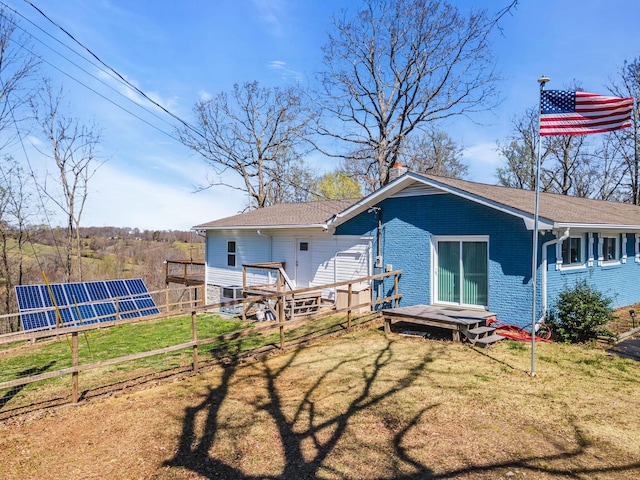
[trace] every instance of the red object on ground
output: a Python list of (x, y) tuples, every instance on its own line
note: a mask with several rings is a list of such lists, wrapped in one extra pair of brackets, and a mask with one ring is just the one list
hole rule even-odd
[[(531, 332), (522, 327), (516, 326), (517, 325), (506, 324), (499, 322), (495, 319), (487, 319), (487, 325), (496, 328), (495, 333), (512, 340), (519, 341), (531, 341)], [(551, 342), (551, 330), (546, 324), (542, 323), (538, 325), (540, 327), (535, 337), (535, 341)]]

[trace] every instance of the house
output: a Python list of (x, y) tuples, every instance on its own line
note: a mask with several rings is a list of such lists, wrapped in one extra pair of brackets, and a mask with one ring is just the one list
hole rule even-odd
[[(329, 284), (369, 276), (371, 272), (370, 254), (373, 240), (369, 235), (335, 235), (335, 229), (328, 226), (327, 221), (337, 213), (343, 211), (353, 205), (358, 199), (301, 203), (279, 204), (199, 225), (193, 228), (206, 235), (205, 295), (208, 305), (219, 302), (223, 287), (243, 286), (242, 265), (270, 262), (282, 262), (291, 287), (300, 288)], [(268, 271), (255, 268), (249, 271), (251, 283), (268, 283)], [(323, 293), (326, 298), (333, 299), (336, 294), (332, 289)]]
[[(392, 269), (404, 270), (400, 281), (401, 305), (436, 304), (491, 310), (503, 322), (525, 326), (532, 322), (532, 234), (534, 227), (534, 192), (408, 172), (397, 178), (378, 191), (362, 199), (311, 204), (281, 205), (228, 218), (194, 227), (207, 232), (207, 285), (240, 284), (239, 265), (244, 262), (285, 261), (287, 271), (299, 286), (318, 285)], [(544, 314), (564, 288), (584, 279), (613, 300), (613, 306), (625, 306), (640, 301), (640, 207), (627, 204), (541, 193), (539, 207), (539, 232), (537, 274), (537, 318)], [(391, 291), (390, 282), (373, 285), (373, 296), (380, 296)]]

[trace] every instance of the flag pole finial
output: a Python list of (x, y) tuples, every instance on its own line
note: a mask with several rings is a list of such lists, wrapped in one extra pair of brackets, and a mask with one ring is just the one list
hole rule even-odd
[(550, 81), (550, 78), (544, 75), (538, 79), (538, 83), (543, 87), (546, 83)]

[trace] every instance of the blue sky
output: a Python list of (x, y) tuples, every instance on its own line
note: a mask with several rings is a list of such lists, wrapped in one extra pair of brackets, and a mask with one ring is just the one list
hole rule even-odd
[[(358, 2), (346, 0), (180, 0), (33, 0), (34, 4), (135, 85), (180, 117), (191, 120), (191, 109), (197, 100), (232, 88), (233, 84), (256, 80), (266, 86), (283, 86), (295, 81), (310, 84), (315, 72), (321, 68), (321, 48), (330, 32), (332, 15), (339, 15), (343, 8), (353, 12)], [(108, 78), (104, 81), (160, 117), (154, 116), (118, 95), (55, 53), (62, 53), (97, 76), (103, 75), (47, 36), (40, 28), (69, 46), (73, 43), (25, 1), (3, 0), (30, 22), (17, 16), (22, 28), (34, 36), (33, 47), (43, 58), (42, 73), (62, 84), (74, 115), (88, 122), (95, 121), (102, 129), (101, 153), (107, 160), (93, 177), (82, 223), (86, 226), (126, 226), (144, 229), (187, 229), (196, 224), (234, 214), (243, 209), (247, 201), (240, 192), (219, 186), (195, 194), (193, 190), (211, 174), (205, 162), (161, 130), (172, 134), (175, 122)], [(538, 104), (538, 79), (543, 73), (552, 79), (547, 88), (560, 89), (577, 80), (587, 92), (605, 93), (610, 79), (614, 78), (624, 62), (640, 56), (640, 3), (635, 0), (521, 0), (515, 10), (501, 21), (502, 29), (491, 36), (496, 66), (502, 77), (501, 90), (503, 101), (498, 108), (471, 119), (454, 119), (442, 127), (465, 148), (464, 158), (469, 167), (468, 180), (495, 183), (494, 172), (501, 161), (496, 151), (496, 142), (508, 138), (512, 120)], [(451, 1), (461, 9), (485, 8), (491, 13), (501, 8), (508, 0)], [(308, 162), (320, 172), (333, 168), (332, 161), (314, 154)], [(147, 124), (90, 91), (88, 86), (146, 120)]]

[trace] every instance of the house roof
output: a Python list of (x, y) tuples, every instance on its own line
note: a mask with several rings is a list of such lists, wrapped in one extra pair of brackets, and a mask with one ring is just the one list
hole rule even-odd
[[(635, 205), (613, 201), (599, 200), (542, 192), (539, 198), (539, 216), (553, 222), (557, 226), (582, 224), (587, 225), (640, 226), (640, 207)], [(462, 180), (423, 175), (424, 177), (452, 188), (472, 194), (512, 208), (533, 216), (535, 212), (535, 192), (533, 191), (481, 184)]]
[[(409, 172), (377, 191), (361, 199), (355, 199), (281, 204), (259, 209), (195, 226), (196, 230), (235, 229), (257, 229), (326, 227), (327, 223), (335, 227), (387, 198), (413, 190), (416, 195), (425, 194), (450, 193), (510, 214), (522, 218), (529, 229), (533, 229), (535, 206), (535, 192), (526, 190), (479, 183), (463, 180)], [(568, 227), (577, 228), (620, 229), (640, 231), (640, 206), (617, 202), (590, 199), (540, 192), (539, 203), (539, 228), (543, 230), (559, 229)]]
[(331, 217), (356, 203), (360, 199), (348, 199), (346, 200), (334, 200), (298, 203), (285, 203), (258, 209), (198, 225), (192, 228), (198, 230), (233, 229), (286, 228), (297, 228), (324, 227)]
[[(385, 199), (407, 189), (422, 187), (421, 193), (450, 193), (522, 218), (528, 228), (532, 229), (535, 210), (535, 192), (531, 191), (416, 173), (409, 172), (381, 189), (349, 207), (338, 215), (336, 222), (341, 223)], [(617, 202), (589, 199), (549, 193), (540, 193), (539, 202), (539, 220), (541, 229), (554, 229), (570, 227), (640, 230), (640, 206)]]

